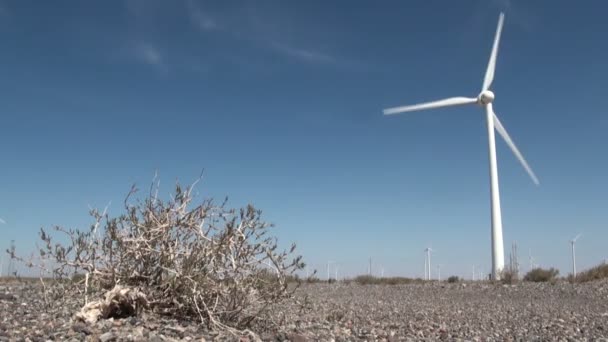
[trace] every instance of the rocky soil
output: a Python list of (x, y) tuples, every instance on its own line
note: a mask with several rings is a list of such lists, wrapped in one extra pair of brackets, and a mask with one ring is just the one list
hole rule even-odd
[(298, 290), (296, 300), (276, 308), (272, 313), (274, 322), (279, 322), (279, 328), (272, 331), (255, 331), (257, 336), (237, 337), (225, 332), (210, 331), (195, 321), (182, 321), (147, 312), (137, 317), (113, 320), (104, 320), (92, 325), (73, 322), (71, 318), (82, 306), (82, 298), (75, 296), (66, 299), (64, 304), (45, 308), (41, 287), (35, 283), (0, 283), (0, 341), (46, 341), (50, 340), (95, 341), (201, 341), (224, 340), (251, 341), (259, 339), (277, 341), (389, 341), (412, 340), (459, 340), (463, 341), (542, 340), (608, 341), (608, 280), (590, 283), (573, 285), (568, 283), (546, 284), (524, 283), (508, 286), (485, 283), (436, 283), (400, 285), (308, 284)]

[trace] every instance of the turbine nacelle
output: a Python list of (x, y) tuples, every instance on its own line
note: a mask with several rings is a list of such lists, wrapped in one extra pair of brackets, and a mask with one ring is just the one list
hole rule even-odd
[(483, 90), (478, 97), (478, 103), (482, 105), (484, 105), (489, 104), (493, 102), (495, 98), (495, 96), (493, 92), (489, 90)]

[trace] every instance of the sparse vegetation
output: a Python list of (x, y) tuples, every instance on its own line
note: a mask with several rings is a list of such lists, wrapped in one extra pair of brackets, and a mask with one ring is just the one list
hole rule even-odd
[[(262, 221), (261, 212), (250, 205), (239, 210), (226, 209), (226, 201), (218, 205), (212, 199), (193, 206), (192, 190), (195, 184), (183, 189), (178, 183), (170, 200), (164, 201), (157, 197), (158, 183), (152, 185), (148, 196), (142, 200), (134, 200), (136, 189), (132, 188), (124, 202), (125, 214), (111, 218), (105, 211), (91, 210), (94, 222), (87, 232), (56, 226), (55, 230), (68, 238), (68, 244), (57, 243), (43, 228), (39, 233), (43, 244), (37, 261), (27, 261), (28, 266), (40, 268), (52, 274), (54, 279), (74, 279), (74, 282), (55, 281), (45, 286), (45, 297), (51, 305), (63, 296), (72, 283), (82, 293), (84, 304), (91, 294), (111, 289), (118, 285), (140, 289), (150, 299), (150, 308), (165, 314), (196, 317), (211, 327), (230, 330), (246, 328), (256, 321), (261, 321), (272, 306), (290, 297), (297, 286), (288, 286), (288, 282), (299, 280), (294, 273), (304, 267), (300, 256), (294, 256), (295, 244), (288, 250), (279, 253), (276, 239), (267, 235), (272, 225)], [(13, 251), (12, 256), (18, 258)]]
[(309, 283), (318, 283), (322, 282), (322, 280), (315, 276), (308, 276), (310, 277), (306, 278), (306, 282)]
[(460, 281), (459, 277), (457, 276), (450, 276), (447, 280), (448, 283), (456, 283)]
[(608, 278), (608, 264), (604, 263), (596, 266), (577, 274), (575, 281), (579, 282), (586, 282), (595, 280), (604, 279)]
[(519, 279), (517, 272), (513, 270), (506, 268), (500, 273), (500, 280), (502, 284), (506, 284), (511, 285), (516, 283), (520, 280)]
[(557, 269), (552, 268), (548, 269), (536, 268), (529, 271), (524, 277), (524, 281), (539, 282), (544, 282), (555, 281), (559, 273)]
[(409, 284), (417, 282), (422, 282), (422, 280), (403, 277), (376, 277), (369, 275), (361, 275), (354, 278), (353, 281), (358, 284), (363, 285), (392, 285)]

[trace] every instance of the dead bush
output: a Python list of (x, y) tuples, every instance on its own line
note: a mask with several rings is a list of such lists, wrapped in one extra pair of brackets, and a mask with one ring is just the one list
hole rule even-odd
[[(40, 235), (43, 245), (40, 249), (40, 262), (28, 264), (52, 272), (55, 279), (68, 279), (80, 274), (85, 276), (78, 284), (87, 302), (91, 291), (108, 290), (118, 286), (138, 288), (149, 298), (149, 308), (165, 314), (193, 316), (212, 327), (244, 329), (266, 314), (274, 305), (292, 296), (295, 286), (288, 287), (288, 282), (296, 272), (304, 267), (300, 256), (294, 256), (295, 244), (287, 251), (278, 251), (277, 239), (268, 235), (271, 225), (262, 220), (262, 213), (251, 205), (239, 210), (226, 208), (226, 200), (219, 204), (210, 199), (203, 200), (200, 204), (194, 205), (192, 194), (194, 184), (186, 188), (177, 184), (171, 199), (162, 201), (158, 196), (158, 183), (153, 182), (148, 195), (141, 199), (135, 199), (136, 187), (132, 188), (124, 202), (125, 213), (117, 217), (110, 217), (106, 211), (90, 210), (94, 222), (88, 231), (68, 229), (58, 226), (53, 229), (67, 237), (68, 244), (57, 243), (41, 228)], [(58, 281), (49, 284), (49, 293), (55, 293), (54, 299), (61, 296), (66, 283)]]
[(553, 268), (547, 269), (540, 268), (536, 268), (529, 271), (524, 277), (524, 281), (539, 282), (543, 282), (554, 281), (559, 274), (558, 270)]
[(598, 265), (578, 274), (577, 275), (575, 280), (578, 282), (585, 282), (602, 279), (608, 278), (608, 264), (604, 263)]
[(403, 277), (376, 277), (369, 275), (359, 275), (352, 280), (359, 285), (398, 285), (416, 283), (421, 281), (409, 278)]
[(500, 282), (503, 284), (510, 285), (515, 284), (519, 281), (519, 277), (516, 271), (506, 268), (500, 272)]

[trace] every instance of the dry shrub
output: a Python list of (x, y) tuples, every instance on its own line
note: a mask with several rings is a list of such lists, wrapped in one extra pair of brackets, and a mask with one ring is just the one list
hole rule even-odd
[(447, 280), (448, 283), (456, 283), (460, 281), (459, 277), (457, 276), (450, 276)]
[(403, 277), (376, 277), (369, 275), (359, 275), (353, 279), (357, 284), (362, 285), (391, 285), (410, 284), (416, 282), (421, 282), (421, 281)]
[[(296, 287), (288, 287), (288, 281), (296, 272), (304, 267), (300, 256), (294, 256), (295, 244), (288, 251), (278, 251), (277, 239), (267, 235), (272, 225), (262, 221), (261, 212), (250, 205), (239, 210), (226, 209), (226, 200), (219, 205), (208, 199), (197, 205), (192, 204), (193, 184), (186, 188), (176, 185), (170, 200), (164, 201), (157, 197), (158, 183), (153, 183), (145, 199), (134, 199), (135, 187), (131, 189), (124, 203), (125, 213), (117, 217), (111, 217), (104, 211), (90, 210), (94, 223), (87, 232), (58, 227), (54, 229), (68, 237), (67, 245), (57, 243), (41, 228), (40, 237), (44, 245), (40, 249), (40, 262), (28, 264), (51, 271), (55, 279), (69, 279), (75, 275), (84, 274), (86, 279), (80, 280), (79, 289), (85, 281), (84, 296), (95, 291), (112, 289), (117, 285), (140, 288), (150, 300), (151, 309), (167, 314), (196, 317), (211, 327), (244, 329), (256, 321), (262, 321), (273, 305), (291, 297)], [(45, 290), (56, 299), (66, 292), (64, 281), (55, 281)]]
[(524, 281), (538, 282), (542, 282), (555, 281), (559, 273), (557, 269), (552, 268), (548, 269), (536, 268), (529, 271), (524, 277)]
[(577, 273), (576, 280), (578, 282), (586, 282), (596, 280), (604, 279), (608, 278), (608, 264), (604, 263), (596, 266), (578, 274)]
[(517, 272), (513, 270), (506, 268), (500, 272), (500, 281), (502, 284), (506, 284), (511, 285), (516, 283), (520, 280), (519, 279)]

